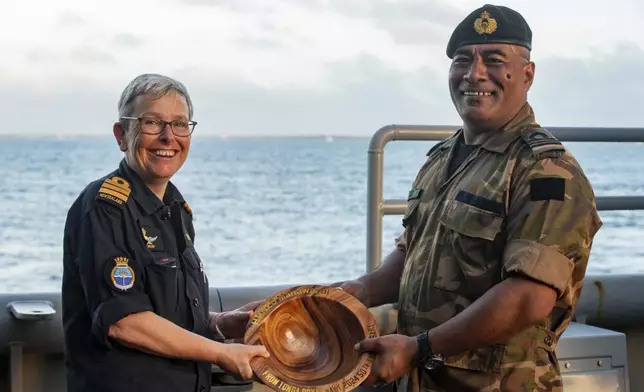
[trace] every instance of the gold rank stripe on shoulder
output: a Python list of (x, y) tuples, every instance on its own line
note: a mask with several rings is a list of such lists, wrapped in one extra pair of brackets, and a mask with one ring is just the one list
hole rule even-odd
[(131, 191), (129, 183), (122, 178), (116, 176), (105, 180), (100, 187), (98, 196), (109, 200), (118, 204), (121, 204), (127, 201), (130, 195)]
[(192, 209), (191, 208), (188, 204), (188, 203), (184, 201), (183, 206), (187, 213), (191, 216), (193, 215)]

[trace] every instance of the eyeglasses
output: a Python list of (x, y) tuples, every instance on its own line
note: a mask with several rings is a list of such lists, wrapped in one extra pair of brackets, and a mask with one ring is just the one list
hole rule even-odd
[(165, 129), (166, 125), (170, 125), (171, 130), (175, 136), (186, 137), (191, 135), (197, 123), (196, 121), (175, 120), (169, 122), (152, 117), (121, 117), (121, 119), (128, 120), (137, 120), (140, 126), (141, 132), (150, 135), (156, 135), (161, 133)]

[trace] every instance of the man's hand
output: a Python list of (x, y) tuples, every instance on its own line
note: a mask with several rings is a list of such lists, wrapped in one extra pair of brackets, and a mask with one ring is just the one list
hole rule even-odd
[(253, 314), (254, 310), (265, 301), (261, 300), (262, 301), (254, 301), (232, 311), (215, 314), (211, 318), (211, 330), (216, 331), (218, 326), (220, 332), (223, 334), (226, 339), (238, 339), (243, 338), (248, 323)]
[(369, 298), (366, 286), (362, 283), (356, 280), (348, 280), (350, 281), (340, 282), (330, 286), (333, 287), (338, 287), (344, 290), (349, 294), (353, 296), (366, 306), (370, 308)]
[(394, 381), (413, 370), (415, 359), (418, 353), (418, 344), (416, 338), (397, 334), (393, 334), (374, 338), (366, 339), (356, 345), (356, 350), (363, 352), (369, 352), (375, 354), (376, 358), (372, 366), (371, 372), (362, 385), (369, 386), (382, 382), (389, 383)]

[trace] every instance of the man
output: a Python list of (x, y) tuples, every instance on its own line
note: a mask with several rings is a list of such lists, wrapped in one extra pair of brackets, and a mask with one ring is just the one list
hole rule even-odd
[(453, 60), (448, 75), (452, 101), (463, 122), (461, 130), (431, 149), (409, 192), (407, 211), (402, 221), (405, 230), (397, 240), (397, 247), (378, 269), (356, 280), (340, 283), (342, 288), (355, 295), (369, 307), (398, 301), (397, 334), (366, 340), (357, 345), (357, 350), (377, 353), (372, 372), (365, 385), (400, 380), (399, 389), (413, 391), (562, 391), (562, 383), (555, 351), (559, 338), (571, 321), (583, 281), (593, 238), (601, 226), (591, 185), (573, 156), (549, 133), (538, 125), (526, 97), (534, 79), (535, 65), (530, 59), (532, 33), (523, 16), (507, 7), (486, 5), (470, 13), (456, 28), (447, 46), (447, 56)]
[(195, 236), (191, 210), (179, 191), (170, 181), (187, 159), (194, 127), (192, 101), (183, 83), (161, 75), (145, 74), (137, 77), (125, 89), (118, 104), (119, 120), (112, 126), (115, 139), (124, 156), (118, 168), (108, 175), (91, 182), (81, 193), (69, 210), (65, 227), (62, 297), (68, 392), (182, 391), (203, 392), (211, 390), (212, 362), (233, 373), (248, 379), (253, 377), (249, 362), (255, 356), (268, 357), (265, 347), (220, 343), (213, 339), (241, 338), (256, 302), (232, 312), (210, 313), (208, 280), (194, 246)]

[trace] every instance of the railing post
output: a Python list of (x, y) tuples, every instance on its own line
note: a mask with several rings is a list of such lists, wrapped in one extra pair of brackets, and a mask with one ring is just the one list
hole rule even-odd
[(382, 226), (383, 216), (382, 212), (383, 192), (383, 181), (384, 161), (383, 159), (384, 147), (388, 140), (394, 138), (393, 134), (398, 131), (395, 125), (389, 125), (378, 130), (371, 139), (368, 150), (367, 205), (366, 256), (366, 272), (368, 273), (379, 267), (381, 263), (382, 253)]
[(20, 342), (9, 342), (10, 352), (10, 392), (23, 392), (23, 349), (24, 343)]
[(368, 154), (367, 202), (366, 259), (366, 273), (370, 272), (377, 268), (381, 264), (382, 244), (382, 232), (383, 218), (381, 209), (383, 197), (383, 151), (378, 149), (370, 149), (369, 148)]
[[(51, 320), (56, 313), (51, 302), (44, 300), (20, 300), (7, 303), (6, 311), (15, 319), (17, 323), (23, 323), (21, 330), (27, 329), (27, 323), (37, 322), (43, 320)], [(23, 354), (25, 342), (19, 341), (9, 341), (10, 353), (10, 372), (11, 392), (23, 392), (23, 381), (24, 377), (23, 372)]]
[(448, 136), (454, 131), (455, 127), (433, 126), (423, 126), (406, 125), (402, 126), (394, 125), (388, 125), (379, 129), (371, 138), (368, 150), (367, 199), (366, 262), (366, 273), (370, 272), (380, 266), (382, 257), (382, 231), (385, 202), (383, 198), (384, 148), (389, 141), (398, 140), (439, 140)]

